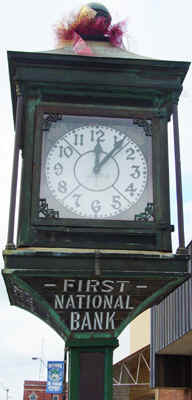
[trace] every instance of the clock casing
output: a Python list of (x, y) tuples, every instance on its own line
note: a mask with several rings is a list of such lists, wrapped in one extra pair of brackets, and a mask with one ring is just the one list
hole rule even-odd
[[(32, 206), (30, 212), (30, 222), (33, 245), (40, 242), (42, 246), (55, 247), (56, 242), (58, 247), (108, 248), (131, 249), (149, 249), (165, 248), (165, 241), (161, 238), (170, 237), (169, 212), (167, 208), (163, 210), (164, 219), (159, 211), (169, 192), (165, 183), (165, 175), (160, 175), (159, 181), (159, 166), (154, 159), (154, 154), (163, 159), (164, 169), (168, 161), (165, 149), (167, 141), (166, 123), (163, 124), (153, 112), (142, 113), (128, 108), (116, 111), (113, 107), (104, 109), (96, 104), (94, 110), (88, 105), (81, 107), (70, 104), (53, 104), (43, 103), (34, 107), (33, 128), (35, 133), (33, 138), (34, 160), (32, 171)], [(164, 184), (161, 188), (163, 196), (159, 194), (159, 183), (162, 179)], [(162, 129), (161, 136), (158, 129)], [(161, 147), (164, 151), (158, 151)]]
[(18, 247), (115, 249), (130, 250), (171, 251), (171, 233), (173, 228), (170, 222), (168, 139), (167, 125), (172, 112), (173, 103), (177, 97), (189, 63), (153, 60), (134, 55), (120, 49), (115, 49), (108, 43), (100, 45), (96, 44), (92, 47), (97, 56), (91, 57), (71, 54), (69, 48), (47, 53), (29, 53), (9, 52), (9, 60), (14, 116), (18, 87), (24, 101), (20, 145), (22, 151), (23, 161), (17, 243)]

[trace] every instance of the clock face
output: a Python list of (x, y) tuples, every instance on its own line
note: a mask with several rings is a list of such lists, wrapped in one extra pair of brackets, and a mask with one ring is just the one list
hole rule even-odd
[[(143, 128), (131, 120), (119, 120), (106, 118), (72, 117), (60, 114), (55, 121), (49, 123), (49, 128), (43, 131), (41, 171), (40, 197), (45, 198), (51, 208), (59, 211), (59, 218), (109, 219), (134, 219), (135, 213), (142, 211), (151, 199), (151, 163), (149, 163), (150, 155), (151, 137), (146, 135)], [(45, 120), (48, 114), (43, 114)]]

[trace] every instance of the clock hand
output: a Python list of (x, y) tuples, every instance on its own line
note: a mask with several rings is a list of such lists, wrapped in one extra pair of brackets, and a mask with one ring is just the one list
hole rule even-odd
[(102, 147), (99, 140), (97, 140), (97, 144), (95, 146), (93, 150), (95, 153), (95, 163), (93, 171), (96, 172), (97, 168), (98, 165), (100, 160), (100, 156), (103, 151)]
[[(105, 156), (101, 161), (96, 163), (94, 168), (93, 171), (97, 174), (100, 170), (102, 166), (106, 163), (108, 159), (110, 159), (115, 152), (120, 149), (124, 141), (126, 136), (124, 136), (120, 141), (116, 142), (114, 146), (111, 151), (107, 154)], [(95, 148), (97, 146), (96, 144)]]

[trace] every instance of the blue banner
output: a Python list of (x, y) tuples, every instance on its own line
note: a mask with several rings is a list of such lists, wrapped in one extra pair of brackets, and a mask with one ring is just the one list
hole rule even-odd
[(47, 379), (46, 392), (49, 393), (55, 394), (59, 394), (63, 392), (63, 387), (64, 367), (64, 362), (58, 361), (48, 361), (47, 368)]

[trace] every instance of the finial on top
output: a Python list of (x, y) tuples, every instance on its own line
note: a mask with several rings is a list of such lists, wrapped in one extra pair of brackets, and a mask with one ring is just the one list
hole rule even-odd
[[(78, 42), (76, 49), (79, 49), (79, 43), (81, 46), (81, 53), (82, 55), (85, 50), (86, 54), (84, 55), (91, 55), (89, 50), (84, 41), (108, 41), (113, 45), (117, 47), (122, 47), (123, 45), (122, 39), (123, 35), (127, 30), (127, 19), (121, 22), (111, 26), (111, 16), (107, 8), (101, 4), (96, 2), (92, 2), (81, 7), (79, 13), (68, 23), (65, 18), (56, 28), (56, 33), (58, 41), (58, 46), (62, 48), (65, 44), (65, 42), (70, 40), (74, 41), (75, 47)], [(83, 53), (82, 51), (82, 45), (83, 46)]]
[(82, 30), (83, 32), (77, 32), (85, 39), (88, 40), (100, 40), (104, 41), (109, 40), (107, 36), (106, 35), (109, 25), (110, 27), (111, 21), (111, 16), (107, 8), (100, 3), (91, 2), (86, 5), (81, 7), (79, 14), (79, 18), (87, 18), (89, 22), (89, 30), (87, 31), (81, 27), (78, 27), (80, 31)]

